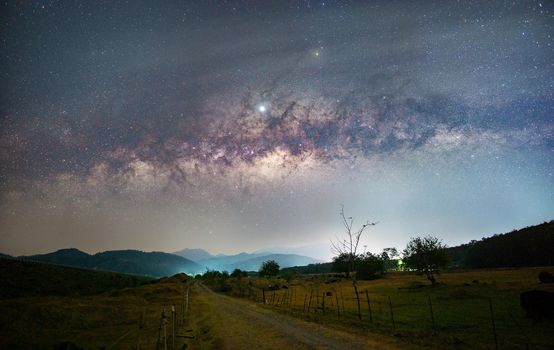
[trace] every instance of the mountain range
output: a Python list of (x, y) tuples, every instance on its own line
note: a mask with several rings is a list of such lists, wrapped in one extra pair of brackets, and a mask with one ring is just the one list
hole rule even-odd
[[(136, 250), (120, 250), (100, 252), (92, 255), (74, 248), (69, 248), (46, 254), (15, 257), (18, 259), (83, 268), (157, 277), (173, 275), (182, 272), (190, 275), (204, 272), (208, 269), (231, 272), (236, 268), (247, 271), (257, 271), (264, 261), (275, 260), (282, 268), (295, 267), (295, 271), (309, 273), (329, 272), (330, 264), (304, 255), (262, 251), (229, 255), (220, 254), (214, 255), (202, 249), (184, 249), (173, 254), (162, 252), (144, 252)], [(452, 259), (452, 266), (471, 268), (490, 267), (547, 266), (554, 264), (554, 220), (537, 225), (475, 241), (448, 249)], [(0, 259), (14, 258), (0, 253)]]
[(91, 255), (74, 248), (69, 248), (46, 254), (26, 256), (19, 256), (18, 259), (42, 262), (54, 264), (99, 270), (110, 271), (130, 274), (145, 275), (156, 277), (173, 275), (177, 273), (184, 272), (188, 274), (194, 274), (204, 271), (204, 267), (186, 258), (172, 254), (161, 252), (144, 252), (136, 250), (123, 250), (109, 251), (98, 253)]
[(214, 255), (202, 249), (185, 249), (174, 253), (175, 254), (186, 258), (192, 260), (208, 269), (231, 272), (236, 268), (247, 271), (257, 271), (263, 262), (269, 260), (274, 260), (283, 268), (288, 267), (305, 265), (317, 263), (322, 261), (307, 256), (295, 254), (287, 254), (262, 251), (251, 253), (247, 253), (243, 252), (235, 255), (226, 255), (222, 254)]
[(173, 254), (181, 256), (188, 259), (196, 262), (209, 259), (215, 257), (215, 256), (203, 249), (197, 248), (192, 249), (190, 248), (186, 248), (184, 249), (173, 253)]
[[(204, 272), (208, 269), (231, 272), (237, 268), (247, 271), (257, 271), (263, 262), (267, 260), (274, 260), (282, 267), (287, 267), (312, 264), (320, 261), (310, 257), (293, 254), (275, 254), (270, 252), (248, 253), (243, 253), (232, 255), (226, 255), (222, 254), (214, 255), (202, 249), (192, 249), (188, 248), (172, 254), (163, 252), (146, 252), (135, 250), (118, 250), (101, 252), (92, 255), (74, 248), (59, 250), (51, 253), (16, 257), (16, 259), (48, 263), (58, 265), (124, 273), (157, 277), (173, 275), (182, 272), (192, 275)], [(8, 255), (1, 254), (0, 258), (14, 258)]]

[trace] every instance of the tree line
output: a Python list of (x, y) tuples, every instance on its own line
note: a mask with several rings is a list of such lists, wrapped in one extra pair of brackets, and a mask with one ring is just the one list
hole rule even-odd
[(452, 259), (451, 267), (464, 268), (514, 267), (550, 266), (554, 265), (554, 220), (551, 221), (502, 234), (498, 234), (478, 241), (474, 240), (466, 244), (447, 249)]
[[(379, 254), (358, 251), (361, 236), (369, 228), (377, 224), (369, 221), (355, 228), (353, 218), (346, 215), (341, 207), (340, 216), (344, 229), (344, 234), (331, 244), (335, 255), (331, 263), (310, 264), (306, 266), (285, 268), (281, 269), (277, 262), (271, 260), (263, 262), (257, 275), (263, 277), (271, 277), (279, 275), (287, 280), (296, 274), (314, 274), (337, 273), (352, 280), (353, 288), (357, 291), (356, 280), (368, 280), (381, 277), (388, 271), (413, 271), (424, 276), (433, 284), (437, 282), (436, 273), (442, 269), (451, 268), (519, 267), (530, 266), (554, 266), (554, 221), (498, 235), (450, 248), (443, 244), (439, 238), (430, 235), (411, 238), (404, 249), (400, 252), (395, 248), (386, 248)], [(224, 280), (230, 277), (240, 278), (257, 274), (235, 269), (232, 273), (207, 270), (203, 278)]]

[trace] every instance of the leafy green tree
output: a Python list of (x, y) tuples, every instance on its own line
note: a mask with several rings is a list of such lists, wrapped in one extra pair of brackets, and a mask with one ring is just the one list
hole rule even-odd
[(397, 270), (398, 268), (399, 257), (400, 257), (398, 252), (396, 248), (392, 247), (390, 248), (384, 248), (383, 251), (380, 255), (380, 256), (384, 263), (384, 267), (385, 271), (392, 270)]
[(356, 278), (363, 280), (369, 280), (374, 279), (378, 277), (385, 272), (385, 261), (383, 257), (378, 255), (373, 254), (369, 252), (364, 253), (366, 254), (361, 255), (357, 258), (356, 267)]
[(234, 278), (241, 279), (239, 278), (245, 277), (247, 276), (247, 272), (237, 268), (235, 269), (234, 269), (230, 276)]
[(220, 271), (207, 269), (202, 276), (203, 279), (206, 280), (211, 280), (215, 279), (220, 278), (222, 277), (222, 273)]
[(231, 285), (227, 281), (229, 274), (227, 271), (221, 272), (220, 271), (207, 269), (205, 273), (201, 277), (203, 281), (207, 285), (213, 290), (219, 292), (228, 292), (232, 290)]
[(272, 260), (268, 260), (263, 262), (259, 270), (259, 275), (262, 276), (268, 276), (266, 277), (276, 276), (279, 272), (280, 267), (278, 263), (276, 261)]
[(355, 255), (348, 253), (341, 253), (333, 258), (332, 265), (333, 267), (333, 271), (341, 273), (345, 273), (346, 277), (349, 278), (351, 272), (353, 272), (356, 259)]
[(430, 282), (434, 285), (436, 282), (435, 273), (448, 264), (449, 258), (447, 248), (438, 238), (428, 235), (430, 236), (411, 238), (403, 252), (403, 262), (407, 267), (425, 275)]

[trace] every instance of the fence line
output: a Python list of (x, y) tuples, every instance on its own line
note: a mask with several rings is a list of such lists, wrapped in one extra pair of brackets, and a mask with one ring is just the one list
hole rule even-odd
[[(525, 339), (522, 347), (532, 347), (533, 343), (530, 337), (511, 315), (512, 321), (502, 319), (500, 323), (492, 299), (476, 298), (483, 301), (488, 300), (488, 305), (464, 308), (464, 303), (474, 303), (473, 298), (448, 300), (432, 299), (430, 294), (415, 294), (417, 301), (412, 298), (407, 302), (393, 299), (390, 295), (384, 295), (372, 294), (366, 289), (359, 292), (361, 300), (364, 293), (367, 306), (367, 318), (359, 319), (356, 296), (345, 297), (342, 286), (321, 289), (319, 285), (308, 287), (291, 286), (290, 289), (273, 290), (269, 304), (274, 307), (286, 309), (308, 315), (316, 313), (322, 316), (311, 320), (332, 321), (332, 319), (384, 331), (391, 330), (396, 333), (404, 331), (413, 331), (412, 326), (423, 331), (429, 330), (428, 336), (438, 336), (442, 328), (442, 336), (447, 336), (452, 329), (465, 329), (473, 327), (480, 327), (486, 331), (486, 323), (487, 313), (491, 332), (490, 346), (498, 350), (503, 336), (507, 337), (516, 333), (521, 335)], [(251, 299), (257, 301), (264, 300), (265, 292), (261, 288), (261, 299), (256, 292)], [(460, 309), (468, 314), (454, 317), (450, 314), (456, 309)], [(295, 298), (295, 294), (304, 292), (304, 297)]]

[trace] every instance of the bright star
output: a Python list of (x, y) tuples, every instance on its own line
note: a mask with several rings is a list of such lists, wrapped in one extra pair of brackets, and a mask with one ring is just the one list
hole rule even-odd
[(263, 113), (266, 112), (266, 107), (267, 106), (262, 105), (258, 106), (258, 108), (259, 112)]

